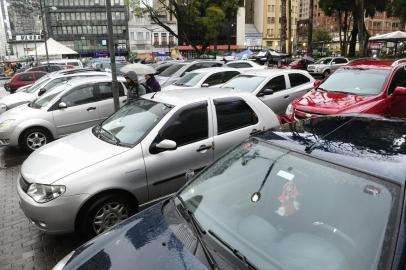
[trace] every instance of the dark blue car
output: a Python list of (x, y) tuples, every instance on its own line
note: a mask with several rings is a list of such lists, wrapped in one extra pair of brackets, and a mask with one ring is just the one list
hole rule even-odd
[(66, 257), (58, 264), (56, 269), (118, 269), (122, 270), (167, 269), (173, 270), (186, 269), (342, 270), (405, 269), (405, 253), (404, 188), (406, 177), (406, 122), (366, 116), (333, 116), (307, 120), (301, 123), (290, 124), (256, 136), (230, 151), (187, 184), (177, 195), (138, 214), (85, 244)]

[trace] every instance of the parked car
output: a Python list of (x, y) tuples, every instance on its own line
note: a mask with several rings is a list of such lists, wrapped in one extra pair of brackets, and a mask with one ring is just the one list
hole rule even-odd
[(8, 95), (0, 99), (0, 114), (1, 114), (8, 110), (26, 103), (32, 102), (40, 96), (51, 90), (56, 87), (63, 83), (72, 79), (73, 78), (88, 77), (111, 76), (109, 73), (95, 72), (83, 72), (79, 73), (74, 73), (66, 75), (58, 73), (54, 74), (55, 73), (48, 74), (35, 82), (35, 83), (21, 90), (22, 86), (16, 93), (12, 95)]
[[(16, 107), (0, 115), (0, 145), (19, 146), (29, 151), (33, 151), (54, 140), (75, 132), (88, 128), (97, 124), (111, 115), (114, 111), (112, 95), (111, 77), (103, 76), (105, 77), (83, 78), (79, 78), (73, 79), (53, 89), (33, 102)], [(124, 83), (125, 79), (121, 77), (119, 85), (120, 99), (122, 103), (126, 100)]]
[[(54, 64), (66, 66), (73, 66), (77, 68), (83, 68), (83, 64), (80, 60), (76, 59), (57, 59), (55, 60), (49, 60), (49, 63)], [(41, 64), (46, 64), (46, 62), (42, 62)]]
[(180, 89), (196, 88), (209, 87), (219, 87), (228, 81), (241, 73), (239, 70), (233, 68), (219, 67), (209, 68), (195, 70), (186, 74), (173, 84), (162, 88), (163, 91), (169, 90)]
[(247, 60), (238, 60), (234, 61), (231, 61), (224, 65), (227, 67), (234, 68), (244, 70), (262, 69), (266, 69), (266, 66), (262, 65), (260, 65), (257, 63), (253, 61)]
[(222, 61), (204, 60), (195, 60), (197, 61), (186, 62), (175, 64), (170, 67), (158, 75), (156, 78), (162, 87), (170, 85), (177, 81), (184, 75), (188, 72), (191, 72), (198, 69), (214, 67), (222, 67), (223, 65)]
[(283, 116), (288, 105), (297, 98), (302, 96), (312, 89), (314, 83), (314, 79), (307, 71), (276, 69), (262, 70), (246, 72), (232, 79), (223, 85), (222, 88), (229, 88), (239, 92), (249, 92), (255, 95), (276, 113)]
[(13, 93), (20, 87), (33, 84), (34, 82), (42, 77), (47, 74), (46, 72), (38, 71), (34, 71), (30, 72), (16, 73), (9, 81), (4, 84), (4, 87), (8, 92)]
[[(93, 128), (68, 136), (41, 148), (31, 154), (22, 166), (20, 183), (18, 189), (22, 208), (27, 217), (40, 229), (48, 233), (67, 233), (78, 231), (91, 236), (105, 231), (113, 225), (127, 218), (138, 210), (175, 192), (185, 183), (184, 175), (187, 169), (202, 169), (223, 154), (227, 149), (240, 143), (252, 133), (279, 125), (276, 115), (265, 105), (252, 95), (245, 93), (233, 93), (223, 89), (195, 89), (191, 90), (177, 90), (147, 94), (142, 98), (128, 104), (102, 123)], [(57, 159), (52, 153), (58, 153)], [(55, 190), (49, 195), (50, 190)]]
[(23, 72), (36, 71), (41, 71), (49, 73), (57, 71), (64, 70), (66, 69), (65, 66), (60, 65), (50, 64), (49, 66), (47, 65), (42, 65), (29, 68)]
[(349, 61), (347, 58), (339, 57), (326, 57), (320, 59), (313, 64), (308, 65), (307, 69), (311, 75), (322, 75), (326, 78), (327, 77), (336, 70), (342, 66), (343, 66), (349, 63)]
[(288, 54), (276, 51), (272, 49), (264, 49), (260, 51), (257, 54), (253, 56), (253, 59), (260, 64), (263, 65), (273, 60), (277, 60), (282, 58), (288, 56)]
[(314, 64), (314, 62), (308, 59), (298, 59), (293, 61), (287, 65), (282, 67), (282, 68), (291, 69), (307, 70), (308, 65), (313, 64)]
[(149, 65), (153, 67), (154, 67), (157, 72), (155, 75), (158, 75), (173, 65), (177, 63), (176, 61), (171, 61), (169, 62), (168, 60), (168, 62), (152, 64)]
[(322, 83), (319, 80), (315, 85), (314, 89), (302, 97), (295, 100), (289, 106), (286, 111), (286, 120), (291, 121), (315, 117), (322, 115), (364, 113), (393, 117), (406, 118), (406, 59), (396, 61), (390, 60), (363, 60), (355, 61), (338, 70)]
[(406, 123), (401, 121), (359, 116), (334, 116), (307, 120), (259, 134), (230, 151), (190, 181), (175, 195), (134, 216), (68, 254), (57, 266), (62, 270), (80, 269), (119, 270), (134, 269), (144, 270), (161, 269), (164, 264), (166, 269), (253, 269), (338, 270), (405, 269), (405, 262), (401, 259), (405, 253), (403, 233), (405, 213), (406, 147), (405, 143)]

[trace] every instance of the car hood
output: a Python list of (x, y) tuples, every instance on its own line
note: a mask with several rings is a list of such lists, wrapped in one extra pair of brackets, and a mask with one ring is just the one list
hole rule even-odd
[(40, 109), (35, 109), (28, 106), (28, 104), (23, 104), (9, 110), (5, 112), (0, 115), (0, 123), (5, 120), (10, 119), (16, 119), (18, 123), (18, 121), (22, 121), (26, 119), (30, 119), (43, 116), (44, 112), (44, 110)]
[(5, 104), (9, 109), (12, 105), (14, 107), (21, 104), (26, 103), (33, 101), (34, 98), (35, 100), (35, 95), (31, 94), (33, 93), (18, 92), (17, 93), (10, 95), (4, 97), (0, 99), (0, 104)]
[(194, 87), (182, 86), (175, 85), (171, 84), (173, 85), (169, 85), (162, 88), (163, 91), (171, 90), (180, 89), (187, 89), (192, 88)]
[(130, 148), (118, 146), (103, 141), (94, 136), (90, 128), (85, 130), (68, 136), (48, 144), (33, 152), (22, 165), (21, 173), (28, 182), (47, 184), (51, 184), (60, 179), (81, 170), (129, 150)]
[(318, 91), (312, 90), (302, 97), (298, 99), (293, 102), (295, 109), (301, 110), (306, 112), (310, 112), (324, 114), (332, 114), (362, 112), (364, 107), (362, 107), (365, 103), (369, 103), (371, 100), (376, 99), (376, 96), (366, 96), (352, 95), (343, 93), (329, 92)]
[(207, 269), (194, 255), (187, 250), (183, 244), (175, 234), (173, 228), (177, 228), (168, 224), (162, 213), (162, 202), (132, 217), (105, 233), (91, 240), (76, 250), (71, 258), (65, 266), (63, 270), (84, 269), (82, 270), (91, 269), (108, 270), (106, 269), (135, 270), (168, 269), (186, 269), (203, 270)]

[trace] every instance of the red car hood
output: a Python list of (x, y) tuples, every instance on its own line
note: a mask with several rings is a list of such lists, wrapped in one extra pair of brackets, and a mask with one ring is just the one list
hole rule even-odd
[(329, 114), (352, 113), (361, 113), (366, 109), (370, 107), (369, 104), (378, 99), (378, 96), (362, 96), (346, 94), (342, 93), (318, 91), (312, 90), (302, 97), (294, 101), (293, 104), (294, 108), (302, 111), (323, 114)]

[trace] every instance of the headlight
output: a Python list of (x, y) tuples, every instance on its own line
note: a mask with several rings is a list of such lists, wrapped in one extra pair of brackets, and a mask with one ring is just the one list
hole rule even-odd
[(73, 255), (74, 253), (74, 251), (72, 251), (61, 260), (57, 263), (58, 264), (54, 266), (52, 270), (62, 270)]
[(7, 105), (5, 104), (0, 104), (0, 111), (6, 111), (7, 109)]
[(33, 200), (39, 203), (44, 203), (52, 200), (60, 196), (65, 192), (66, 188), (65, 186), (57, 185), (47, 185), (32, 183), (29, 187), (27, 193)]
[(288, 116), (292, 115), (293, 111), (293, 107), (292, 104), (289, 104), (286, 110), (285, 114)]
[(9, 119), (7, 120), (6, 120), (0, 123), (0, 130), (2, 129), (6, 129), (10, 128), (15, 121), (15, 119)]

